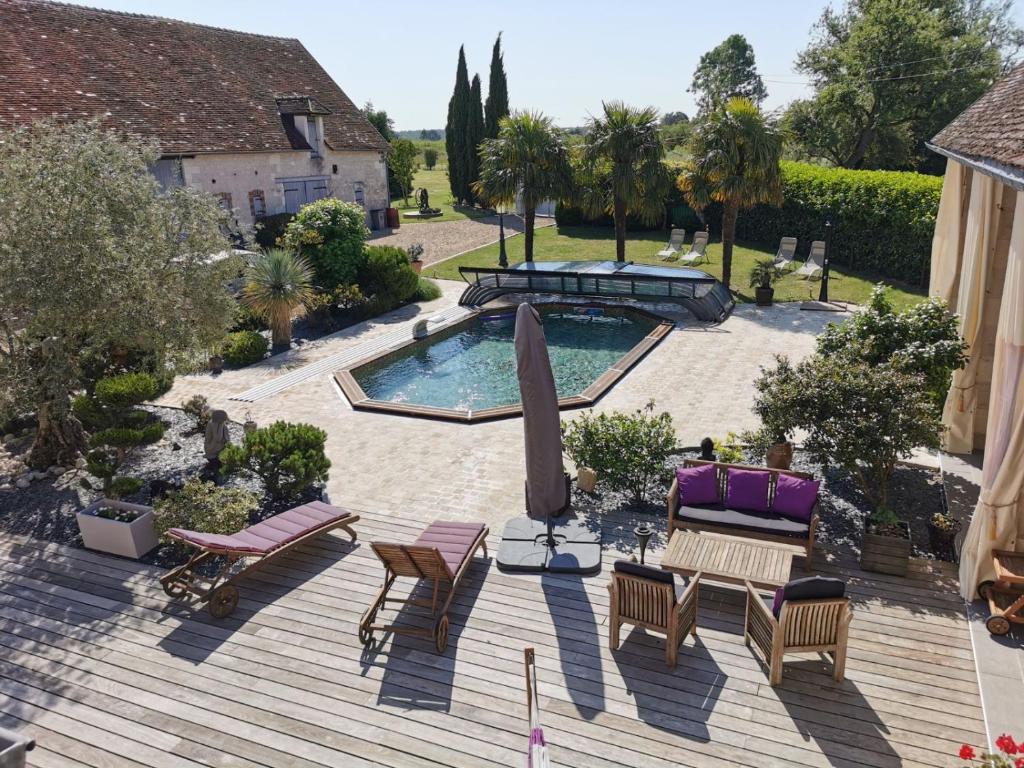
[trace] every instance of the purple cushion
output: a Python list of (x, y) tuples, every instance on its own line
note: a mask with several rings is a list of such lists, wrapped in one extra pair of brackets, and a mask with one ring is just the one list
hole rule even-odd
[(708, 464), (694, 467), (681, 467), (676, 470), (680, 503), (685, 505), (720, 503), (717, 476), (717, 469), (714, 465)]
[(771, 611), (777, 620), (780, 614), (782, 605), (784, 601), (784, 597), (785, 587), (780, 587), (775, 590)]
[(472, 549), (473, 544), (485, 527), (482, 523), (474, 523), (443, 521), (437, 521), (430, 524), (416, 540), (413, 546), (434, 548), (438, 550), (444, 561), (450, 577), (454, 578), (455, 574)]
[(730, 468), (727, 474), (726, 506), (733, 509), (763, 512), (768, 511), (768, 490), (770, 478), (770, 473), (765, 471), (747, 470), (742, 470)]
[(813, 508), (818, 498), (819, 482), (814, 480), (779, 474), (777, 481), (776, 489), (772, 505), (772, 511), (789, 518), (806, 522), (810, 521)]

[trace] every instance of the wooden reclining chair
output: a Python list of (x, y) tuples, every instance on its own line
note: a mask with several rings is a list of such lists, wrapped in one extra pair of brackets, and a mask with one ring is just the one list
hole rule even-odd
[(696, 574), (685, 588), (677, 588), (673, 573), (624, 560), (617, 561), (608, 587), (610, 595), (609, 642), (610, 650), (618, 650), (621, 624), (627, 623), (666, 635), (666, 663), (671, 669), (676, 667), (679, 647), (688, 633), (696, 637), (700, 573)]
[[(340, 527), (356, 542), (357, 534), (350, 526), (361, 518), (347, 510), (318, 501), (312, 501), (271, 517), (232, 535), (213, 534), (176, 528), (168, 530), (167, 536), (196, 550), (187, 563), (173, 569), (159, 579), (166, 594), (174, 599), (192, 595), (207, 603), (208, 610), (214, 618), (225, 618), (235, 611), (239, 597), (237, 581), (294, 547)], [(212, 577), (203, 578), (197, 568), (216, 557), (224, 557), (222, 565)], [(239, 567), (245, 560), (253, 560), (249, 564)]]
[(746, 585), (747, 593), (744, 639), (748, 647), (753, 642), (762, 653), (769, 668), (769, 684), (775, 686), (782, 682), (784, 654), (816, 652), (830, 654), (833, 659), (833, 677), (838, 683), (844, 679), (849, 627), (853, 617), (845, 591), (845, 585), (841, 580), (814, 576), (792, 581), (778, 590), (772, 608), (748, 581)]
[[(449, 622), (447, 613), (459, 584), (472, 562), (473, 555), (480, 547), (487, 557), (486, 537), (490, 531), (481, 523), (439, 522), (430, 524), (412, 545), (372, 542), (371, 547), (385, 566), (385, 580), (373, 603), (364, 614), (359, 624), (359, 640), (367, 647), (372, 644), (374, 631), (389, 632), (427, 637), (433, 640), (438, 653), (443, 653), (447, 645)], [(433, 620), (429, 629), (401, 624), (376, 624), (377, 613), (385, 608), (387, 603), (397, 603), (430, 608), (430, 615)], [(432, 581), (432, 596), (430, 600), (410, 597), (405, 599), (387, 597), (391, 588), (399, 576)], [(441, 586), (446, 586), (448, 592), (443, 604), (438, 608)]]

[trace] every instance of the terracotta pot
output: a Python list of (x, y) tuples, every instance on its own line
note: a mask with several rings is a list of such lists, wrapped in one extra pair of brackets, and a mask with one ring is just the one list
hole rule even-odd
[(779, 442), (771, 445), (768, 450), (766, 456), (766, 464), (769, 468), (790, 470), (792, 461), (794, 448), (792, 443), (788, 442)]
[(580, 490), (587, 493), (593, 493), (598, 479), (596, 471), (586, 467), (579, 467), (577, 474), (577, 484)]
[(413, 261), (409, 263), (411, 267), (416, 274), (420, 274), (423, 266), (423, 261)]

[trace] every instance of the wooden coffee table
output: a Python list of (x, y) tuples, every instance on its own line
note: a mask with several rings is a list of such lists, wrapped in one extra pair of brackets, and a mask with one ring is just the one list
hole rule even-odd
[(662, 569), (690, 576), (700, 571), (704, 580), (742, 585), (748, 580), (757, 589), (772, 590), (784, 585), (790, 580), (793, 552), (781, 546), (775, 546), (758, 541), (714, 533), (677, 530), (673, 534), (661, 562)]

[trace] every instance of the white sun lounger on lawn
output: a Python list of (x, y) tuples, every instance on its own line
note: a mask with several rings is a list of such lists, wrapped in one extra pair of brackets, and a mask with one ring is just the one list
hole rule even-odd
[(799, 269), (795, 270), (794, 274), (803, 276), (808, 279), (821, 273), (824, 265), (825, 245), (824, 241), (813, 241), (809, 255), (806, 261)]
[(664, 260), (670, 260), (676, 258), (683, 247), (686, 233), (684, 229), (678, 229), (672, 228), (670, 235), (670, 239), (668, 245), (656, 254)]
[(795, 260), (795, 253), (797, 246), (797, 238), (793, 237), (782, 237), (774, 262), (774, 266), (780, 269), (784, 269), (790, 266)]
[(708, 242), (708, 235), (707, 231), (699, 231), (694, 234), (694, 238), (690, 251), (686, 254), (680, 257), (680, 262), (692, 265), (701, 260), (708, 260), (706, 253), (706, 249)]

